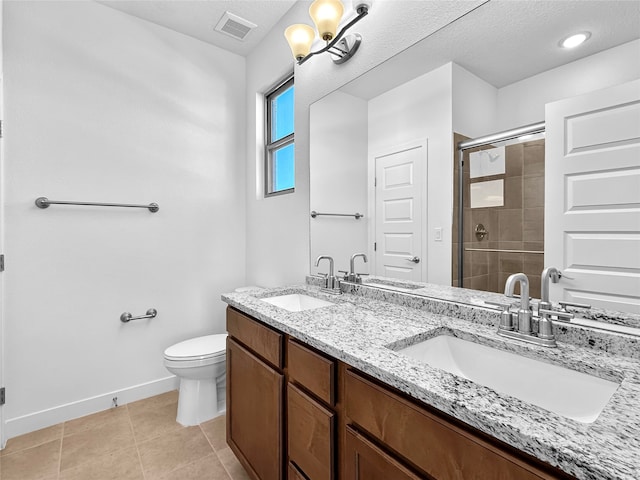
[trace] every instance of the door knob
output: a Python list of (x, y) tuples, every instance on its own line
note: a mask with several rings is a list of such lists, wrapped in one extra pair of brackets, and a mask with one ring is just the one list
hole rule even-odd
[(420, 263), (420, 258), (416, 256), (415, 256), (411, 258), (408, 258), (407, 260), (417, 264), (418, 263)]

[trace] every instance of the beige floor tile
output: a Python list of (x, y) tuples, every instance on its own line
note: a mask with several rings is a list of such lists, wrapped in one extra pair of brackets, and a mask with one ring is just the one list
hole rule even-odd
[(216, 452), (220, 460), (224, 466), (232, 480), (251, 480), (249, 476), (244, 469), (244, 468), (240, 463), (231, 449), (227, 447)]
[(138, 455), (137, 450), (133, 448), (92, 457), (89, 461), (78, 466), (61, 472), (58, 480), (144, 480), (142, 469)]
[(168, 474), (161, 477), (155, 477), (147, 476), (145, 480), (231, 480), (224, 467), (215, 453), (187, 465), (179, 468)]
[(157, 437), (152, 440), (138, 444), (138, 449), (142, 463), (145, 478), (153, 478), (160, 477), (211, 454), (213, 450), (199, 427), (185, 427), (165, 436)]
[(0, 477), (4, 480), (40, 480), (46, 477), (56, 477), (58, 470), (60, 458), (60, 444), (61, 440), (55, 440), (50, 442), (14, 453), (3, 456), (1, 466), (2, 472)]
[(61, 424), (56, 425), (39, 430), (23, 435), (9, 439), (4, 450), (0, 451), (1, 456), (17, 452), (18, 451), (40, 445), (55, 440), (60, 439), (62, 436), (63, 425)]
[(227, 447), (226, 436), (226, 416), (222, 415), (211, 420), (203, 423), (200, 426), (214, 449), (215, 450), (220, 450)]
[(59, 470), (63, 471), (77, 466), (90, 460), (94, 457), (107, 454), (119, 450), (127, 448), (134, 449), (135, 445), (134, 437), (128, 417), (123, 417), (123, 420), (109, 422), (90, 430), (85, 430), (75, 434), (63, 437), (61, 465)]
[(69, 421), (64, 423), (64, 436), (72, 435), (81, 432), (97, 428), (110, 423), (117, 422), (128, 421), (128, 412), (126, 408), (122, 407), (117, 407)]
[(177, 403), (172, 403), (156, 408), (151, 408), (144, 410), (136, 410), (136, 414), (130, 414), (130, 418), (132, 424), (136, 442), (141, 444), (145, 441), (161, 435), (169, 435), (173, 432), (184, 427), (176, 422), (177, 408)]
[(126, 404), (130, 414), (135, 415), (148, 410), (162, 407), (171, 404), (176, 404), (178, 400), (178, 390), (174, 390), (156, 396)]

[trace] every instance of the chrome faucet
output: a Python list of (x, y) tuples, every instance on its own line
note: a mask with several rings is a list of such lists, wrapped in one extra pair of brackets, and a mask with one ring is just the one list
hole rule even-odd
[(561, 272), (554, 267), (546, 267), (543, 271), (541, 277), (541, 301), (538, 307), (545, 309), (551, 309), (552, 305), (549, 299), (549, 279), (553, 283), (558, 283), (561, 277)]
[[(559, 320), (567, 320), (573, 318), (573, 314), (560, 311), (553, 311), (549, 296), (549, 280), (556, 284), (562, 276), (560, 271), (553, 267), (546, 267), (542, 273), (541, 278), (541, 300), (536, 309), (538, 316), (538, 332), (534, 333), (532, 327), (532, 310), (529, 304), (529, 282), (527, 276), (521, 272), (509, 276), (505, 284), (505, 296), (510, 297), (515, 297), (514, 292), (516, 283), (520, 282), (521, 296), (521, 302), (517, 314), (511, 313), (509, 304), (493, 304), (502, 308), (501, 318), (498, 329), (498, 334), (504, 336), (521, 340), (539, 345), (553, 347), (557, 345), (553, 329), (552, 316)], [(517, 332), (514, 328), (514, 314), (517, 321)]]
[[(509, 304), (498, 304), (502, 309), (501, 318), (498, 329), (498, 334), (505, 337), (514, 338), (539, 345), (548, 346), (556, 346), (556, 342), (552, 332), (550, 319), (546, 319), (548, 328), (544, 327), (540, 328), (543, 322), (539, 323), (539, 331), (537, 335), (533, 332), (532, 325), (532, 312), (529, 302), (529, 281), (527, 276), (523, 273), (517, 273), (509, 276), (505, 284), (505, 295), (508, 297), (515, 297), (515, 286), (519, 281), (520, 285), (520, 307), (517, 312), (517, 314), (511, 313)], [(514, 329), (514, 323), (518, 324)]]
[(355, 273), (355, 269), (354, 265), (356, 257), (362, 257), (364, 262), (367, 263), (368, 261), (366, 254), (362, 253), (356, 253), (351, 256), (350, 263), (350, 270), (347, 276), (347, 280), (353, 282), (358, 283), (362, 283), (362, 279), (360, 274)]
[(520, 282), (520, 287), (521, 303), (520, 308), (517, 313), (518, 332), (524, 334), (530, 335), (532, 331), (531, 322), (532, 313), (529, 304), (529, 281), (527, 276), (523, 273), (517, 273), (509, 276), (505, 284), (505, 295), (508, 297), (514, 297), (515, 286), (517, 282)]
[(325, 275), (325, 284), (323, 290), (333, 293), (341, 293), (340, 288), (339, 281), (334, 274), (334, 262), (333, 258), (327, 255), (321, 255), (316, 258), (315, 266), (318, 267), (321, 260), (326, 259), (329, 261), (329, 271), (328, 275)]
[(541, 300), (537, 309), (539, 317), (538, 332), (538, 337), (549, 340), (554, 340), (555, 338), (553, 331), (553, 323), (550, 316), (550, 312), (552, 311), (552, 304), (549, 299), (549, 282), (558, 283), (560, 279), (561, 275), (560, 271), (554, 267), (546, 267), (543, 271), (541, 277)]

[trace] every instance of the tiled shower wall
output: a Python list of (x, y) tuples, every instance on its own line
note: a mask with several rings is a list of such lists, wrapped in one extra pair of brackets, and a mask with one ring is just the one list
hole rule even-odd
[[(467, 251), (468, 248), (480, 249), (519, 250), (543, 252), (544, 242), (544, 139), (506, 146), (506, 174), (469, 179), (469, 155), (473, 150), (465, 151), (463, 173), (464, 177), (464, 287), (493, 292), (503, 292), (506, 278), (513, 273), (524, 272), (530, 279), (530, 296), (540, 298), (540, 279), (544, 263), (544, 253), (487, 252)], [(504, 206), (470, 209), (469, 183), (504, 179)], [(457, 223), (458, 201), (458, 172), (457, 149), (454, 161), (454, 204), (453, 253), (452, 276), (454, 286), (459, 286), (458, 275), (458, 234)], [(480, 241), (473, 232), (477, 224), (483, 224), (488, 234)], [(454, 134), (455, 144), (468, 138)]]

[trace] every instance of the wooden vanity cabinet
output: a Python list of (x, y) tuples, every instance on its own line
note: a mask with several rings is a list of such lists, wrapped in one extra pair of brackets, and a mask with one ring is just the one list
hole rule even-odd
[[(356, 371), (349, 369), (345, 376), (345, 414), (353, 435), (355, 429), (366, 433), (387, 450), (394, 452), (393, 457), (386, 455), (380, 448), (375, 457), (380, 470), (390, 468), (388, 459), (398, 459), (417, 472), (424, 472), (417, 477), (399, 475), (399, 478), (427, 478), (439, 480), (537, 480), (568, 479), (573, 477), (540, 462), (485, 435), (431, 408), (409, 399), (390, 388), (379, 384)], [(356, 471), (355, 477), (349, 472), (346, 478), (350, 480), (372, 478), (370, 472), (365, 476), (358, 476), (356, 472), (364, 467), (358, 465), (359, 458), (352, 455), (345, 465), (346, 472)], [(366, 453), (370, 459), (375, 455), (362, 447), (355, 453), (361, 457)], [(347, 432), (347, 445), (354, 443)], [(375, 449), (375, 443), (368, 442), (370, 448)], [(371, 470), (373, 463), (367, 463), (367, 468)]]
[(232, 309), (227, 310), (227, 328), (229, 335), (227, 342), (227, 442), (249, 474), (255, 480), (281, 480), (283, 476), (284, 454), (284, 393), (285, 377), (282, 371), (282, 353), (283, 335)]
[(328, 356), (229, 307), (227, 311), (228, 340), (227, 353), (227, 441), (253, 480), (409, 480), (425, 479), (448, 480), (568, 480), (574, 477), (511, 447)]
[(335, 379), (336, 361), (290, 338), (287, 341), (287, 373), (288, 377), (287, 392), (287, 449), (289, 462), (297, 467), (303, 476), (310, 480), (334, 480), (336, 476), (336, 435), (337, 415), (335, 411), (336, 389)]
[(345, 474), (344, 478), (350, 480), (420, 480), (420, 477), (409, 470), (398, 461), (370, 441), (351, 427), (347, 425), (346, 430), (345, 457), (346, 461), (344, 467)]

